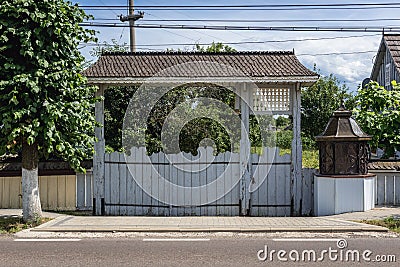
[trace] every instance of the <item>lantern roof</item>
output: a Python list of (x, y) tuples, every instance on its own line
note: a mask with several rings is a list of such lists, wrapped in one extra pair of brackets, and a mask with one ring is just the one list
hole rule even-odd
[(346, 109), (343, 103), (338, 110), (334, 112), (327, 125), (323, 133), (315, 137), (316, 141), (336, 141), (340, 142), (351, 141), (368, 141), (372, 139), (372, 137), (364, 132), (362, 130), (355, 120), (352, 117), (352, 112)]

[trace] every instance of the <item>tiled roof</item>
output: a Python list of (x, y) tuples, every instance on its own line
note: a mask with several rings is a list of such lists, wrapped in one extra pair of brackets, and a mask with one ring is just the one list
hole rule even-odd
[(385, 34), (384, 37), (384, 39), (390, 52), (395, 63), (397, 68), (400, 69), (400, 34)]
[[(98, 59), (99, 60), (82, 73), (89, 78), (118, 78), (122, 77), (141, 78), (153, 77), (162, 71), (161, 77), (235, 77), (239, 74), (249, 77), (315, 77), (319, 75), (311, 71), (301, 64), (293, 52), (270, 52), (262, 51), (260, 52), (238, 52), (220, 53), (198, 52), (147, 52), (125, 53), (105, 53)], [(179, 65), (177, 68), (170, 68)]]
[(368, 169), (371, 170), (391, 170), (400, 171), (400, 161), (373, 161), (375, 162), (370, 162), (368, 165)]

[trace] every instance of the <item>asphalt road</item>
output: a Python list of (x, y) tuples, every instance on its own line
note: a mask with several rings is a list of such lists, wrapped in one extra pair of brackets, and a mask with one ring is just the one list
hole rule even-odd
[[(257, 266), (399, 266), (400, 258), (400, 238), (351, 238), (342, 240), (332, 239), (269, 239), (261, 237), (245, 238), (221, 237), (181, 238), (177, 239), (169, 237), (145, 238), (91, 238), (71, 240), (35, 241), (15, 238), (10, 236), (0, 238), (0, 266), (108, 266), (112, 267), (121, 266)], [(322, 261), (314, 262), (312, 250), (315, 251), (315, 261), (323, 257)], [(377, 258), (392, 262), (377, 262)], [(265, 251), (267, 247), (267, 259), (265, 259)], [(357, 252), (361, 260), (357, 262)], [(395, 255), (397, 262), (392, 261), (396, 260), (391, 255)]]

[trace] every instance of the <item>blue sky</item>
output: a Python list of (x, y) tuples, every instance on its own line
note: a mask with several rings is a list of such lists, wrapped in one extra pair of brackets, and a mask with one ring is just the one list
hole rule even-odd
[[(160, 44), (177, 43), (186, 45), (171, 47), (177, 49), (192, 50), (194, 43), (227, 42), (268, 41), (278, 41), (355, 36), (363, 36), (353, 38), (305, 41), (291, 41), (276, 43), (246, 44), (232, 45), (236, 50), (293, 50), (303, 64), (312, 69), (315, 63), (322, 74), (332, 73), (347, 84), (351, 90), (356, 90), (358, 85), (364, 78), (369, 77), (372, 67), (373, 61), (381, 39), (381, 33), (302, 32), (254, 31), (222, 31), (200, 30), (146, 29), (136, 29), (136, 42), (138, 46), (138, 51), (147, 51), (151, 49), (164, 50), (172, 46), (165, 46), (155, 47), (150, 45)], [(397, 18), (399, 9), (389, 9), (355, 10), (323, 10), (271, 11), (259, 10), (251, 11), (247, 10), (235, 11), (197, 11), (189, 10), (183, 11), (161, 10), (153, 10), (145, 11), (144, 19), (137, 23), (160, 24), (175, 24), (228, 25), (272, 26), (398, 26), (400, 21), (348, 22), (331, 22), (327, 21), (311, 22), (271, 22), (267, 23), (197, 22), (151, 22), (146, 20), (163, 19), (249, 19), (253, 20), (298, 19), (326, 20), (333, 19), (380, 19)], [(359, 0), (345, 1), (300, 1), (282, 0), (278, 2), (265, 0), (243, 1), (233, 0), (211, 1), (139, 0), (135, 0), (135, 5), (205, 5), (284, 4), (380, 3), (378, 1)], [(105, 41), (110, 43), (113, 38), (120, 44), (129, 43), (129, 28), (95, 28), (100, 32), (96, 35), (101, 43)], [(119, 23), (117, 17), (120, 13), (126, 15), (126, 10), (99, 10), (86, 12), (95, 16), (97, 23), (100, 18), (116, 19), (113, 21), (103, 21)], [(87, 1), (75, 1), (83, 5), (126, 5), (128, 0), (95, 0)], [(89, 52), (94, 46), (87, 46), (80, 51), (89, 59)], [(365, 52), (372, 51), (374, 52), (348, 54), (355, 52)]]

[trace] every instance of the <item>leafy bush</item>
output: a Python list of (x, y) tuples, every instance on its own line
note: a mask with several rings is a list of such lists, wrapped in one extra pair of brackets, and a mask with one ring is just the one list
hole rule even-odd
[(293, 135), (292, 131), (288, 130), (284, 131), (278, 131), (276, 134), (276, 146), (282, 149), (290, 149), (292, 146)]

